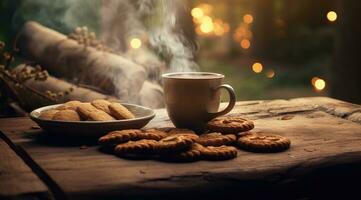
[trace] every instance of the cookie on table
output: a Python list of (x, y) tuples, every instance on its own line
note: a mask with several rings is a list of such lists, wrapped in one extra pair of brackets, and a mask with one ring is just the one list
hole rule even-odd
[(271, 152), (278, 152), (286, 150), (290, 147), (291, 143), (291, 141), (287, 138), (279, 135), (263, 133), (254, 133), (248, 132), (250, 133), (243, 134), (238, 138), (237, 143), (240, 148), (248, 151), (257, 152), (262, 152), (266, 153)]
[(153, 153), (155, 149), (158, 144), (158, 142), (154, 140), (150, 140), (142, 139), (143, 140), (133, 141), (129, 141), (125, 143), (119, 144), (115, 146), (114, 151), (115, 154), (118, 155), (137, 154), (148, 154)]
[(59, 110), (54, 109), (50, 109), (48, 110), (42, 111), (39, 116), (40, 119), (47, 120), (52, 120), (52, 119), (57, 112), (59, 112)]
[(91, 102), (91, 106), (92, 105), (96, 108), (105, 112), (110, 115), (111, 114), (109, 109), (109, 105), (111, 104), (109, 101), (101, 99), (97, 99), (99, 100), (95, 100)]
[(82, 104), (82, 102), (75, 100), (71, 101), (69, 101), (61, 105), (56, 108), (58, 110), (76, 110), (78, 105)]
[(108, 121), (115, 120), (112, 116), (103, 111), (96, 108), (89, 103), (83, 103), (79, 105), (78, 104), (77, 111), (82, 119), (93, 121)]
[(53, 120), (70, 121), (79, 121), (81, 120), (79, 114), (74, 110), (60, 110), (56, 113), (55, 113), (52, 119)]
[(168, 133), (171, 134), (196, 134), (195, 132), (189, 129), (175, 128), (169, 128)]
[(186, 129), (173, 128), (169, 130), (168, 134), (170, 135), (174, 135), (183, 136), (189, 138), (194, 142), (200, 137), (193, 131), (188, 129)]
[(150, 129), (147, 129), (143, 131), (141, 135), (142, 139), (150, 139), (159, 141), (160, 140), (168, 136), (168, 135), (169, 134), (161, 129), (154, 128)]
[(218, 147), (212, 146), (205, 147), (202, 149), (202, 153), (204, 157), (205, 158), (203, 159), (216, 161), (221, 160), (225, 160), (232, 159), (237, 157), (238, 152), (237, 148), (236, 148), (232, 146), (227, 146), (223, 145)]
[(119, 103), (111, 103), (108, 107), (110, 111), (110, 114), (115, 118), (119, 120), (126, 119), (131, 119), (136, 117), (125, 107)]
[(205, 148), (201, 145), (196, 143), (193, 143), (190, 148), (189, 150), (183, 152), (167, 154), (162, 154), (160, 158), (160, 159), (165, 161), (180, 162), (191, 162), (200, 160), (202, 157), (202, 149)]
[(142, 133), (142, 131), (138, 129), (126, 129), (128, 130), (113, 131), (99, 138), (98, 142), (102, 145), (114, 145), (127, 142), (131, 140), (139, 140)]
[(164, 138), (159, 141), (157, 146), (156, 147), (156, 152), (161, 153), (159, 154), (166, 153), (172, 153), (185, 151), (189, 149), (190, 149), (191, 145), (194, 143), (192, 139), (188, 137), (181, 135), (171, 135), (169, 136)]
[(136, 129), (127, 129), (125, 130), (119, 130), (110, 132), (107, 134), (99, 138), (98, 142), (102, 145), (114, 145), (127, 142), (130, 141), (134, 141), (144, 139), (154, 140), (158, 141), (165, 137), (169, 136), (166, 132), (156, 129), (149, 129), (142, 131), (144, 130)]
[(207, 123), (207, 127), (210, 131), (215, 132), (219, 132), (225, 134), (236, 134), (240, 132), (243, 132), (248, 131), (254, 128), (254, 124), (253, 122), (239, 117), (234, 117), (227, 116), (223, 117), (220, 117), (213, 119)]
[(173, 127), (158, 127), (155, 129), (163, 131), (167, 133), (169, 133), (172, 129), (176, 129)]
[(204, 146), (216, 146), (229, 145), (235, 143), (237, 139), (236, 135), (232, 134), (226, 134), (224, 135), (220, 133), (214, 132), (212, 133), (208, 133), (200, 135), (196, 142)]

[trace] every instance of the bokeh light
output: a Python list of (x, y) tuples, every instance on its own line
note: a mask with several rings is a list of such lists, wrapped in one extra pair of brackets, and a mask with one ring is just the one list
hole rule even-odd
[(198, 35), (205, 36), (216, 36), (220, 37), (224, 35), (226, 33), (230, 31), (230, 29), (229, 24), (218, 18), (210, 17), (212, 16), (212, 12), (213, 6), (209, 4), (199, 4), (191, 10), (191, 14), (193, 18), (193, 22), (195, 23), (196, 27), (195, 26), (195, 31)]
[(318, 77), (314, 77), (311, 79), (311, 83), (314, 87), (316, 80), (320, 79)]
[(204, 13), (202, 9), (197, 7), (193, 8), (191, 11), (191, 15), (195, 18), (200, 18), (204, 16)]
[(250, 24), (253, 22), (253, 16), (251, 14), (247, 14), (243, 16), (243, 20), (245, 22), (243, 23)]
[(247, 26), (249, 25), (244, 24), (240, 24), (235, 31), (233, 35), (233, 39), (238, 42), (240, 42), (244, 39), (248, 39), (248, 40), (252, 39), (253, 34), (252, 33), (249, 27)]
[(252, 70), (256, 73), (261, 73), (263, 69), (263, 65), (261, 63), (257, 62), (252, 65)]
[(247, 39), (243, 39), (240, 44), (243, 49), (248, 49), (249, 48), (251, 44), (249, 40)]
[(223, 27), (223, 22), (220, 20), (215, 20), (214, 25), (214, 34), (217, 36), (222, 36), (225, 32), (225, 31)]
[(210, 21), (208, 21), (203, 23), (200, 25), (200, 30), (204, 33), (209, 33), (213, 31), (214, 30), (214, 26), (212, 21), (208, 22)]
[(142, 43), (140, 39), (138, 38), (133, 38), (132, 40), (131, 38), (130, 45), (133, 49), (137, 49), (141, 47)]
[(213, 21), (211, 17), (209, 16), (204, 16), (200, 19), (200, 23), (203, 23), (201, 24), (206, 23), (213, 23)]
[(311, 81), (312, 84), (317, 91), (319, 91), (323, 90), (326, 86), (326, 82), (322, 79), (317, 77), (313, 77)]
[(331, 22), (333, 22), (337, 20), (337, 13), (334, 11), (329, 11), (327, 14), (327, 19)]
[(326, 84), (326, 83), (323, 79), (320, 79), (316, 80), (315, 84), (315, 88), (318, 90), (323, 90), (325, 88)]
[(271, 69), (272, 70), (268, 70), (266, 73), (266, 76), (269, 78), (273, 78), (275, 75), (275, 71)]

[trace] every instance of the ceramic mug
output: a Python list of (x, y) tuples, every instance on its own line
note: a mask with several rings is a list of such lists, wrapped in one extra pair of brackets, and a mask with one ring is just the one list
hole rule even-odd
[[(222, 84), (225, 75), (208, 72), (178, 72), (176, 73), (168, 73), (162, 75), (166, 108), (169, 116), (174, 125), (178, 128), (187, 128), (199, 132), (204, 130), (208, 121), (218, 116), (224, 115), (232, 110), (236, 102), (236, 99), (234, 90), (229, 84)], [(227, 89), (230, 98), (228, 106), (223, 111), (218, 111), (220, 103), (220, 89)]]

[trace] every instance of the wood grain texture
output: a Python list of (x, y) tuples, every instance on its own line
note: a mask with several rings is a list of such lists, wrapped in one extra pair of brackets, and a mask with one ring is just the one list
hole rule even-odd
[[(98, 145), (90, 145), (85, 148), (80, 148), (81, 143), (75, 146), (65, 145), (58, 141), (54, 141), (44, 137), (41, 130), (32, 130), (33, 122), (26, 118), (0, 120), (0, 129), (17, 145), (26, 151), (31, 157), (57, 184), (66, 194), (69, 199), (131, 198), (159, 198), (163, 197), (184, 198), (207, 197), (208, 199), (224, 197), (239, 199), (239, 197), (282, 197), (285, 193), (287, 198), (324, 197), (325, 194), (332, 197), (336, 195), (352, 195), (344, 188), (352, 190), (361, 183), (361, 121), (348, 119), (353, 115), (360, 112), (360, 106), (322, 97), (302, 98), (287, 100), (259, 101), (252, 101), (238, 102), (235, 108), (229, 115), (245, 117), (255, 122), (255, 132), (263, 131), (282, 135), (288, 137), (292, 142), (291, 147), (288, 151), (271, 154), (252, 153), (240, 150), (237, 158), (232, 160), (219, 162), (202, 161), (183, 164), (166, 163), (152, 160), (126, 160), (100, 151)], [(147, 127), (163, 127), (172, 125), (166, 114), (165, 110), (156, 110), (157, 116)]]
[(10, 198), (23, 199), (51, 199), (51, 196), (46, 186), (37, 176), (22, 160), (8, 145), (0, 136), (0, 199)]

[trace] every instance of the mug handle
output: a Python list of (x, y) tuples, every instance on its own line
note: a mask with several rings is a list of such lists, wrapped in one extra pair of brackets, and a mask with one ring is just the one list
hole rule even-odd
[(216, 117), (227, 114), (229, 112), (234, 108), (236, 101), (236, 96), (233, 88), (228, 84), (223, 84), (219, 86), (215, 89), (215, 92), (223, 88), (227, 90), (229, 94), (229, 98), (230, 98), (229, 102), (227, 106), (224, 110), (214, 113), (208, 113), (208, 119), (210, 120)]

